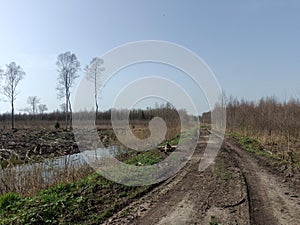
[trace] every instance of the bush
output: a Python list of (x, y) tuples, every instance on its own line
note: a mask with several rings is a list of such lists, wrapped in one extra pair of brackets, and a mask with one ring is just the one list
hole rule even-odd
[(59, 122), (56, 122), (55, 127), (56, 129), (60, 128), (60, 126)]

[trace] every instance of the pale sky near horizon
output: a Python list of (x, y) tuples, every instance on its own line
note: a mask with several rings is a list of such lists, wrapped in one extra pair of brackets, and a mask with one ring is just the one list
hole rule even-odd
[[(169, 0), (127, 0), (123, 1), (111, 0), (47, 0), (43, 1), (37, 0), (0, 0), (0, 68), (5, 69), (5, 65), (13, 61), (20, 65), (26, 73), (25, 79), (21, 81), (19, 88), (20, 93), (16, 101), (16, 110), (27, 107), (26, 101), (29, 96), (38, 96), (44, 104), (48, 106), (50, 112), (58, 108), (63, 101), (57, 99), (56, 85), (57, 79), (56, 58), (58, 54), (67, 51), (74, 52), (79, 58), (82, 70), (94, 56), (100, 56), (111, 49), (126, 43), (143, 40), (162, 40), (176, 43), (190, 49), (202, 58), (212, 70), (226, 94), (251, 100), (257, 100), (262, 97), (275, 95), (282, 100), (292, 97), (299, 98), (300, 92), (300, 1), (259, 0), (253, 1), (220, 1), (212, 0), (208, 1), (194, 0), (189, 1)], [(120, 87), (111, 82), (107, 86), (112, 92), (106, 92), (107, 96), (117, 93)], [(11, 110), (8, 103), (0, 102), (0, 112), (7, 112)], [(103, 109), (109, 106), (110, 99), (104, 95), (102, 99)], [(186, 82), (183, 86), (189, 86)]]

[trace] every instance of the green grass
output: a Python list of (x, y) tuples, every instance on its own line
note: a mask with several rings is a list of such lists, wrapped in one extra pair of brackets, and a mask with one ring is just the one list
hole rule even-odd
[(254, 153), (258, 155), (266, 157), (270, 157), (270, 154), (267, 152), (263, 150), (263, 148), (259, 142), (255, 139), (248, 137), (242, 137), (239, 141), (240, 144), (246, 149), (250, 152)]
[[(0, 196), (0, 224), (93, 224), (102, 222), (140, 195), (149, 189), (152, 186), (136, 187), (130, 187), (115, 183), (107, 180), (96, 173), (78, 181), (64, 184), (60, 184), (48, 189), (40, 191), (38, 194), (32, 197), (22, 197), (16, 194), (10, 193)], [(158, 150), (150, 150), (134, 156), (125, 162), (129, 164), (153, 165), (163, 160), (162, 156)]]
[(231, 180), (233, 176), (232, 172), (228, 171), (227, 166), (226, 168), (226, 163), (222, 161), (221, 162), (217, 164), (217, 168), (216, 171), (218, 175), (222, 180), (227, 181)]
[(20, 196), (14, 193), (8, 192), (10, 193), (3, 194), (5, 195), (0, 196), (0, 213), (7, 211), (12, 209), (18, 205), (21, 198)]
[[(132, 165), (151, 165), (156, 164), (162, 161), (165, 157), (161, 154), (159, 152), (157, 149), (153, 149), (136, 155), (126, 160), (125, 163)], [(161, 146), (165, 146), (168, 142), (171, 145), (177, 145), (180, 143), (185, 143), (183, 142), (188, 141), (193, 137), (195, 137), (195, 130), (190, 130), (192, 131), (186, 131), (181, 134), (176, 136), (170, 140), (167, 140), (162, 143)]]
[[(0, 225), (9, 224), (97, 224), (101, 223), (116, 212), (123, 208), (135, 199), (148, 191), (153, 186), (133, 187), (118, 184), (107, 180), (98, 174), (94, 173), (78, 181), (56, 185), (51, 188), (39, 192), (35, 196), (29, 197), (25, 197), (12, 193), (8, 193), (0, 196)], [(156, 148), (133, 156), (125, 161), (127, 164), (136, 165), (153, 165), (163, 160), (164, 156)], [(178, 136), (168, 142), (172, 144), (178, 143), (180, 137)]]
[(223, 225), (215, 221), (215, 218), (216, 220), (215, 216), (211, 216), (211, 223), (210, 221), (209, 225)]
[[(278, 164), (289, 164), (291, 163), (281, 157), (277, 154), (270, 154), (269, 152), (265, 151), (263, 146), (258, 140), (251, 137), (244, 136), (238, 133), (227, 133), (227, 135), (232, 137), (236, 139), (241, 146), (246, 150), (250, 152), (268, 159), (269, 164), (274, 166), (274, 165), (278, 166)], [(295, 167), (294, 168), (299, 170), (300, 168), (300, 162), (298, 161), (294, 162), (292, 162), (291, 166)]]
[(14, 193), (10, 193), (0, 196), (0, 224), (93, 224), (101, 222), (122, 208), (140, 194), (150, 187), (130, 187), (114, 183), (105, 179), (97, 174), (93, 174), (77, 182), (57, 185), (49, 189), (40, 191), (36, 196), (30, 197), (22, 197)]
[(189, 130), (184, 131), (176, 136), (169, 140), (164, 141), (161, 145), (161, 146), (165, 146), (168, 142), (171, 146), (172, 145), (184, 144), (186, 142), (192, 140), (190, 139), (198, 138), (198, 133), (197, 135), (198, 128), (194, 128)]
[(269, 158), (273, 156), (272, 155), (265, 151), (263, 147), (258, 140), (255, 139), (251, 137), (244, 136), (240, 134), (236, 133), (230, 133), (229, 135), (235, 138), (241, 146), (242, 147), (246, 150), (257, 155)]
[(131, 165), (151, 165), (156, 164), (163, 160), (164, 159), (161, 154), (160, 156), (158, 153), (158, 150), (153, 149), (142, 153), (130, 158), (124, 162)]

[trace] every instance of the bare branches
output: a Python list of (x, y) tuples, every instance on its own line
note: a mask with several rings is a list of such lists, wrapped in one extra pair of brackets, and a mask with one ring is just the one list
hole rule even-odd
[(41, 114), (45, 113), (48, 109), (47, 105), (45, 104), (39, 104), (38, 107), (40, 115)]
[[(274, 143), (279, 144), (279, 146), (272, 148), (271, 151), (277, 154), (280, 154), (284, 159), (285, 153), (290, 151), (292, 142), (296, 143), (300, 136), (300, 103), (299, 99), (291, 99), (288, 101), (281, 102), (274, 97), (266, 97), (268, 98), (263, 98), (256, 102), (241, 100), (231, 97), (227, 105), (227, 127), (230, 132), (237, 132), (256, 137), (264, 142), (273, 144)], [(280, 148), (283, 153), (278, 152)], [(294, 148), (300, 148), (295, 145)]]
[(97, 58), (93, 58), (89, 65), (87, 65), (85, 69), (86, 75), (86, 79), (94, 83), (94, 94), (96, 110), (96, 116), (98, 112), (98, 92), (100, 88), (101, 84), (101, 77), (102, 73), (104, 70), (103, 63), (104, 65), (104, 60), (96, 57)]
[(86, 78), (96, 84), (99, 85), (101, 84), (101, 77), (102, 73), (104, 70), (103, 63), (104, 65), (104, 60), (100, 58), (96, 57), (94, 58), (93, 58), (89, 65), (86, 66), (85, 70), (86, 74)]
[(25, 74), (25, 73), (20, 66), (17, 66), (15, 62), (11, 62), (8, 66), (7, 64), (7, 69), (5, 73), (4, 72), (5, 81), (4, 88), (4, 92), (3, 94), (10, 100), (8, 101), (15, 100), (17, 95), (18, 94), (16, 89), (19, 83), (23, 78)]
[(70, 93), (70, 88), (73, 86), (74, 82), (79, 76), (77, 73), (78, 72), (80, 68), (80, 64), (75, 54), (68, 52), (64, 52), (66, 53), (61, 53), (57, 58), (57, 60), (56, 64), (58, 68), (58, 74), (59, 72), (57, 89), (59, 92), (58, 97), (61, 98), (68, 97), (65, 95)]
[(58, 68), (58, 82), (57, 87), (58, 95), (58, 99), (65, 98), (65, 102), (66, 110), (65, 109), (66, 117), (66, 130), (68, 127), (69, 122), (71, 127), (71, 119), (72, 121), (71, 113), (68, 117), (69, 112), (72, 113), (72, 109), (70, 99), (71, 93), (71, 89), (76, 79), (79, 77), (78, 72), (80, 69), (80, 63), (77, 58), (75, 54), (68, 51), (69, 52), (62, 53), (58, 55), (56, 64)]
[(37, 105), (39, 104), (40, 100), (37, 96), (29, 96), (27, 100), (27, 104), (29, 105), (31, 109), (31, 113), (34, 114), (36, 114), (37, 113), (38, 107)]
[(12, 124), (12, 129), (14, 129), (14, 101), (15, 101), (18, 94), (17, 89), (17, 87), (20, 81), (24, 78), (25, 74), (21, 67), (14, 62), (12, 62), (8, 65), (6, 65), (6, 70), (3, 74), (4, 77), (3, 94), (11, 105), (11, 111), (12, 116), (11, 120)]

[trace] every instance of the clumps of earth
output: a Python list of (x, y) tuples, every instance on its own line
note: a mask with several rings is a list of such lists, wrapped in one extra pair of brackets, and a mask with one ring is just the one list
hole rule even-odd
[[(81, 152), (80, 151), (76, 142), (74, 135), (71, 131), (67, 131), (63, 129), (22, 129), (8, 130), (2, 129), (0, 132), (0, 163), (4, 168), (8, 161), (12, 161), (13, 164), (40, 159), (47, 157), (54, 157), (77, 153)], [(106, 130), (98, 130), (99, 135), (102, 142), (103, 140), (105, 145), (109, 145), (110, 139), (109, 137), (112, 130), (108, 129)]]

